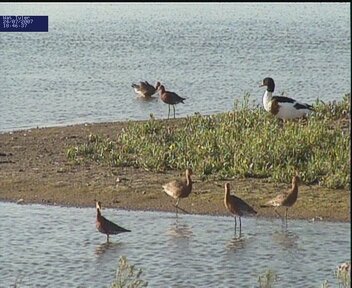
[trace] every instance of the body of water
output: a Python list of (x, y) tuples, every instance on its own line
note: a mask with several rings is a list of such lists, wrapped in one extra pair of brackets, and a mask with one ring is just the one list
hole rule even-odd
[(176, 108), (177, 117), (192, 115), (196, 112), (209, 114), (231, 110), (235, 99), (242, 99), (247, 91), (255, 104), (260, 104), (264, 89), (257, 87), (263, 78), (270, 76), (276, 81), (276, 93), (282, 92), (303, 102), (312, 103), (318, 98), (327, 101), (341, 99), (344, 93), (350, 92), (351, 72), (350, 3), (124, 3), (120, 4), (110, 3), (55, 3), (1, 3), (0, 15), (45, 15), (49, 17), (49, 32), (37, 33), (0, 32), (0, 132), (35, 127), (63, 125), (77, 123), (148, 119), (152, 112), (156, 118), (167, 118), (167, 105), (157, 99), (147, 102), (137, 98), (131, 86), (132, 82), (146, 80), (153, 84), (159, 79), (167, 89), (187, 98), (184, 104), (179, 104)]
[(350, 259), (351, 235), (350, 223), (311, 222), (289, 220), (287, 229), (282, 227), (280, 220), (268, 220), (257, 218), (242, 218), (242, 237), (235, 236), (233, 217), (222, 217), (179, 214), (178, 218), (172, 213), (126, 211), (114, 209), (103, 209), (102, 215), (133, 232), (110, 236), (111, 243), (107, 244), (105, 235), (98, 232), (95, 227), (96, 212), (94, 208), (69, 208), (54, 206), (32, 205), (19, 205), (11, 203), (0, 203), (0, 220), (1, 224), (0, 243), (0, 287), (10, 287), (16, 283), (21, 287), (108, 287), (114, 279), (120, 256), (126, 256), (128, 261), (144, 271), (141, 278), (149, 283), (149, 287), (258, 287), (258, 276), (270, 269), (278, 275), (278, 287), (320, 287), (324, 280), (337, 287), (334, 271), (338, 264)]

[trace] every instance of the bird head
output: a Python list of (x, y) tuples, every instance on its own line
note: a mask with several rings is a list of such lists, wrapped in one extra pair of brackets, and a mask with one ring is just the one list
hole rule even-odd
[(275, 86), (274, 80), (272, 79), (273, 78), (267, 77), (263, 79), (261, 85), (259, 87), (267, 86), (267, 90), (270, 92), (274, 92)]
[(96, 201), (96, 209), (102, 210), (100, 209), (102, 209), (101, 206), (101, 202), (100, 201)]

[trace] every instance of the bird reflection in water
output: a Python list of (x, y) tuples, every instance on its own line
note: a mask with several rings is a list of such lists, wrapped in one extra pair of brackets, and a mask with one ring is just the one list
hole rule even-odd
[(246, 244), (246, 238), (242, 236), (244, 235), (241, 233), (238, 235), (236, 235), (229, 240), (226, 244), (226, 247), (228, 250), (235, 251), (245, 248)]
[(187, 239), (192, 237), (193, 236), (193, 232), (192, 231), (188, 225), (184, 223), (180, 223), (178, 219), (175, 219), (177, 220), (173, 223), (172, 224), (166, 232), (166, 234), (174, 238), (180, 238)]
[(117, 251), (121, 246), (122, 248), (123, 243), (121, 242), (115, 242), (117, 243), (111, 242), (106, 242), (101, 244), (100, 244), (96, 246), (95, 250), (95, 254), (98, 256), (105, 254), (107, 252), (112, 252)]
[(275, 231), (273, 234), (273, 241), (286, 249), (296, 249), (298, 248), (298, 244), (299, 236), (295, 233), (286, 229), (280, 229), (282, 230)]

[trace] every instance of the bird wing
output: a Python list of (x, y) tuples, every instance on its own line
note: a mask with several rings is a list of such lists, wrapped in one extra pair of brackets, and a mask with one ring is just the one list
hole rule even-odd
[(287, 195), (286, 191), (285, 193), (280, 194), (276, 196), (276, 197), (272, 199), (265, 203), (267, 204), (264, 205), (269, 206), (279, 206), (283, 203), (287, 196)]
[(233, 195), (231, 196), (234, 197), (235, 200), (237, 205), (243, 214), (257, 214), (257, 212), (247, 203), (243, 200)]
[(101, 216), (102, 218), (101, 225), (104, 231), (108, 234), (116, 234), (124, 232), (131, 232), (131, 231), (120, 226), (114, 223), (102, 216)]
[(287, 103), (294, 103), (297, 101), (293, 99), (285, 96), (273, 96), (272, 99), (274, 99), (278, 101), (278, 102)]
[(314, 110), (313, 106), (308, 104), (304, 103), (297, 102), (297, 101), (291, 98), (284, 96), (273, 96), (272, 99), (282, 103), (293, 103), (294, 108), (298, 109), (305, 109)]
[(186, 182), (181, 180), (174, 180), (162, 186), (165, 192), (169, 195), (173, 197), (178, 197), (181, 193), (182, 189), (184, 189), (186, 185)]

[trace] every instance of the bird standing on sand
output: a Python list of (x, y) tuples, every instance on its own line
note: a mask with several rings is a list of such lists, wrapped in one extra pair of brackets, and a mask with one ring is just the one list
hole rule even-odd
[(185, 98), (181, 97), (175, 93), (170, 91), (166, 91), (164, 86), (162, 85), (160, 85), (158, 91), (159, 91), (161, 100), (165, 103), (169, 105), (168, 115), (168, 119), (169, 119), (170, 111), (170, 105), (174, 106), (173, 107), (174, 115), (174, 119), (175, 117), (175, 105), (179, 103), (185, 103), (182, 101), (186, 100)]
[(100, 201), (96, 201), (97, 216), (96, 221), (96, 227), (98, 231), (102, 233), (107, 235), (107, 242), (109, 242), (109, 235), (118, 234), (125, 232), (131, 232), (131, 231), (122, 227), (121, 227), (114, 223), (110, 221), (101, 215), (101, 203)]
[(174, 180), (162, 186), (165, 192), (170, 196), (177, 200), (175, 204), (176, 210), (176, 215), (177, 215), (179, 200), (180, 202), (180, 198), (184, 198), (188, 197), (192, 190), (192, 181), (191, 177), (192, 173), (192, 169), (188, 168), (185, 173), (187, 179), (183, 180)]
[(272, 96), (275, 88), (275, 84), (273, 78), (268, 77), (262, 80), (262, 84), (258, 87), (266, 86), (267, 88), (263, 96), (263, 105), (265, 110), (271, 113), (278, 118), (284, 120), (299, 118), (305, 117), (309, 114), (314, 110), (313, 106), (309, 105), (310, 104), (301, 103), (291, 98), (283, 96)]
[(299, 176), (296, 174), (292, 179), (292, 188), (288, 191), (278, 195), (274, 198), (270, 200), (263, 205), (260, 206), (263, 207), (275, 207), (274, 211), (284, 222), (284, 218), (278, 213), (277, 208), (281, 206), (285, 207), (286, 208), (285, 212), (285, 216), (286, 224), (287, 226), (287, 216), (288, 208), (293, 206), (295, 203), (297, 199), (298, 195), (298, 187), (300, 180)]
[(133, 87), (135, 92), (136, 93), (145, 98), (149, 98), (156, 93), (158, 89), (161, 84), (160, 82), (157, 82), (155, 87), (147, 82), (147, 81), (143, 82), (140, 82), (140, 85), (132, 83), (131, 87)]
[(251, 206), (241, 199), (233, 195), (230, 195), (230, 183), (225, 183), (225, 184), (224, 204), (230, 213), (234, 215), (235, 221), (235, 234), (236, 232), (237, 225), (236, 216), (240, 217), (239, 218), (240, 226), (240, 236), (241, 234), (241, 216), (254, 215), (258, 214), (257, 213)]

